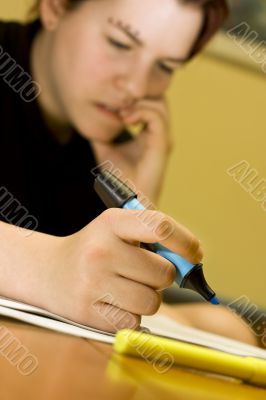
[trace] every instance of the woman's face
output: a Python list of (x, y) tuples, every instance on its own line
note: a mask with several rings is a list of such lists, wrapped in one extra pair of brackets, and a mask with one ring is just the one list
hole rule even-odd
[(133, 100), (160, 98), (169, 85), (173, 73), (187, 58), (201, 28), (203, 16), (202, 10), (194, 5), (183, 4), (175, 0), (91, 0), (82, 2), (72, 11), (67, 11), (58, 17), (54, 29), (44, 30), (43, 37), (46, 37), (47, 48), (45, 72), (47, 89), (57, 118), (63, 122), (71, 123), (85, 138), (108, 142), (124, 127), (116, 113), (110, 114), (98, 107), (99, 103), (115, 108), (120, 108)]

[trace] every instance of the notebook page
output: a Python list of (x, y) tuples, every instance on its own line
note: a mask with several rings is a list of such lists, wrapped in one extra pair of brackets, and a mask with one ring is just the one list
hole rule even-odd
[[(8, 298), (0, 297), (0, 306), (19, 311), (23, 311), (25, 313), (29, 313), (29, 314), (47, 317), (47, 321), (49, 318), (55, 320), (59, 321), (82, 328), (84, 329), (93, 331), (97, 333), (102, 334), (114, 336), (114, 335), (108, 332), (96, 329), (96, 328), (89, 327), (78, 323), (61, 316), (57, 314), (52, 313), (44, 309), (24, 303), (9, 299)], [(21, 314), (16, 314), (19, 315)]]
[[(157, 314), (152, 316), (142, 316), (142, 326), (150, 329), (151, 333), (156, 335), (163, 336), (189, 343), (195, 344), (233, 354), (244, 356), (251, 356), (266, 359), (266, 351), (253, 346), (242, 343), (238, 341), (182, 325), (176, 322), (167, 316)], [(109, 343), (114, 343), (114, 334), (83, 325), (47, 311), (41, 308), (6, 298), (0, 297), (0, 314), (9, 317), (42, 327), (58, 331), (64, 333)]]
[(176, 322), (167, 316), (161, 315), (156, 315), (152, 316), (146, 316), (142, 317), (142, 325), (149, 328), (153, 334), (170, 338), (193, 344), (197, 344), (206, 347), (241, 356), (251, 356), (261, 358), (266, 360), (266, 350), (231, 339), (218, 335), (210, 333), (183, 325)]
[(0, 307), (0, 315), (12, 318), (34, 325), (67, 334), (88, 339), (99, 341), (111, 344), (113, 344), (115, 339), (115, 335), (102, 331), (97, 331), (88, 327), (82, 327), (46, 317), (25, 312), (1, 306)]

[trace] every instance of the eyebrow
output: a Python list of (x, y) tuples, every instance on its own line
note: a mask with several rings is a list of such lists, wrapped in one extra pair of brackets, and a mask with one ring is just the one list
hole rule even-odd
[[(138, 45), (143, 47), (144, 43), (143, 42), (138, 36), (140, 36), (138, 31), (133, 32), (130, 25), (128, 24), (123, 24), (120, 20), (116, 21), (112, 18), (108, 18), (108, 22), (115, 26), (117, 28), (121, 30), (131, 39)], [(177, 63), (183, 63), (187, 61), (188, 61), (189, 57), (183, 58), (177, 58), (167, 57), (163, 60), (166, 61)]]
[(136, 43), (140, 46), (143, 46), (144, 44), (138, 36), (140, 36), (139, 32), (137, 31), (134, 32), (129, 24), (125, 24), (120, 20), (116, 21), (112, 18), (109, 18), (108, 21), (110, 23), (116, 27), (117, 28), (121, 30), (126, 34)]

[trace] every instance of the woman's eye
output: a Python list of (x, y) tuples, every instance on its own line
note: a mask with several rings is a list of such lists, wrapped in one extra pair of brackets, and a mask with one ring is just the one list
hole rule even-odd
[[(131, 47), (115, 40), (109, 37), (107, 37), (109, 43), (113, 46), (121, 50), (125, 50), (126, 51), (131, 50)], [(172, 69), (163, 64), (160, 64), (159, 67), (166, 73), (170, 75), (172, 75), (174, 73), (174, 69)]]
[(165, 72), (170, 75), (174, 73), (174, 69), (170, 69), (172, 68), (165, 66), (167, 65), (161, 64), (160, 63), (160, 68)]
[(111, 38), (108, 38), (109, 43), (113, 46), (122, 50), (130, 50), (131, 48), (131, 47), (115, 40)]

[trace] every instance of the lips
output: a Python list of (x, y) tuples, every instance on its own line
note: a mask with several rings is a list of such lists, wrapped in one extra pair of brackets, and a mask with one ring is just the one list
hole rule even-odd
[(120, 112), (116, 111), (120, 109), (112, 108), (111, 107), (101, 103), (97, 103), (95, 104), (97, 108), (101, 113), (105, 115), (109, 118), (115, 119), (116, 121), (120, 121), (121, 117), (120, 119), (119, 113)]
[(101, 104), (101, 106), (105, 108), (109, 111), (116, 113), (120, 111), (120, 108), (118, 107), (108, 105), (104, 104)]
[(97, 103), (98, 106), (106, 108), (107, 110), (112, 112), (116, 113), (123, 110), (124, 109), (128, 108), (128, 104), (127, 106), (123, 105), (112, 105), (101, 103)]

